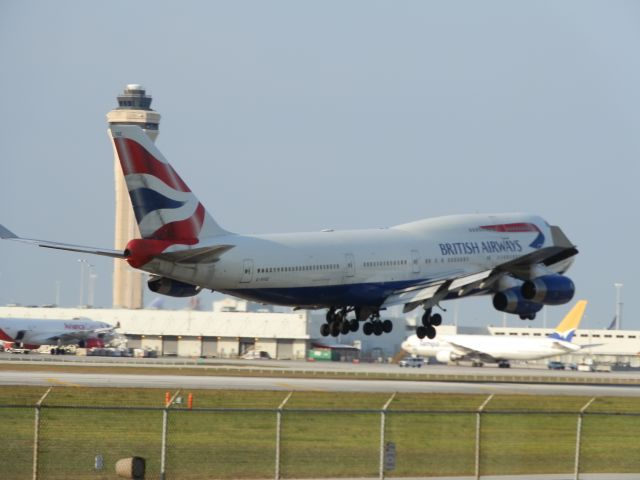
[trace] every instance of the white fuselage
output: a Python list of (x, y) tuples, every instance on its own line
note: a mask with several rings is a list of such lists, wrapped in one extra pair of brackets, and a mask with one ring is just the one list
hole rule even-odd
[(0, 340), (20, 343), (33, 346), (46, 345), (61, 345), (76, 344), (82, 339), (97, 338), (100, 333), (114, 328), (106, 323), (88, 319), (76, 319), (66, 320), (22, 318), (0, 318)]
[(402, 344), (402, 348), (410, 354), (428, 357), (438, 357), (447, 352), (452, 353), (449, 357), (453, 360), (457, 359), (490, 357), (496, 360), (535, 360), (565, 354), (579, 349), (579, 347), (569, 342), (551, 338), (523, 338), (488, 335), (444, 335), (436, 339), (419, 339), (416, 335), (412, 335)]
[[(201, 242), (192, 248), (220, 245), (233, 246), (213, 263), (181, 264), (155, 259), (140, 268), (151, 273), (259, 302), (296, 306), (361, 305), (380, 305), (391, 292), (420, 283), (483, 271), (552, 244), (549, 225), (539, 216), (520, 214), (500, 214), (496, 215), (464, 215), (434, 218), (387, 228), (362, 230), (260, 235), (225, 235), (212, 238), (210, 242)], [(516, 223), (535, 225), (537, 232), (504, 232), (481, 229), (485, 225), (515, 224)], [(570, 261), (556, 265), (556, 270), (567, 269)]]

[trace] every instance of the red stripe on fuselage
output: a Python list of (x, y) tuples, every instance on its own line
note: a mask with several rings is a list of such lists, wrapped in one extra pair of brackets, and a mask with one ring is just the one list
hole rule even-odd
[(158, 160), (142, 146), (133, 140), (126, 138), (116, 137), (114, 141), (123, 172), (125, 176), (131, 174), (148, 174), (158, 178), (171, 188), (183, 192), (191, 192), (188, 187), (170, 165), (162, 162)]
[(500, 232), (516, 233), (519, 232), (539, 232), (538, 228), (535, 224), (527, 223), (512, 223), (510, 224), (504, 224), (496, 225), (482, 226), (479, 228), (486, 230)]

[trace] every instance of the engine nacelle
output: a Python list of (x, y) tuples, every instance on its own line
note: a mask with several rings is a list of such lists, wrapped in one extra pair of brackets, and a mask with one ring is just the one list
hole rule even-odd
[(574, 283), (568, 277), (555, 274), (538, 277), (532, 280), (525, 281), (521, 288), (522, 297), (526, 300), (537, 303), (548, 305), (559, 305), (567, 303), (573, 298), (575, 291)]
[(532, 302), (524, 299), (521, 294), (521, 287), (515, 287), (496, 293), (493, 298), (493, 305), (496, 310), (508, 313), (517, 314), (523, 316), (528, 316), (533, 315), (542, 309), (543, 305), (539, 303)]
[(436, 359), (438, 362), (445, 363), (453, 362), (459, 359), (460, 357), (450, 350), (441, 350), (436, 353)]
[(149, 279), (148, 286), (150, 290), (156, 293), (173, 297), (188, 297), (197, 295), (201, 289), (194, 285), (163, 277), (156, 276)]

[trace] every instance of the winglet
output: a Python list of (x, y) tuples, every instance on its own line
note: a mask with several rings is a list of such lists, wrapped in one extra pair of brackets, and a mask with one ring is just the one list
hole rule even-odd
[(0, 238), (2, 239), (6, 239), (17, 238), (19, 237), (5, 227), (4, 226), (0, 224)]
[(576, 304), (555, 329), (554, 333), (550, 335), (550, 337), (569, 342), (571, 341), (581, 321), (587, 304), (587, 300), (579, 300)]

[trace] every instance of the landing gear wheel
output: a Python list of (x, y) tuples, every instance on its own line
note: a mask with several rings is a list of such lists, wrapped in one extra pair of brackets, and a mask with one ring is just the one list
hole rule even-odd
[(350, 323), (348, 320), (344, 320), (340, 322), (340, 332), (344, 335), (348, 334), (350, 331)]
[(421, 322), (422, 320), (422, 325), (426, 327), (426, 326), (431, 324), (431, 309), (426, 309), (422, 317)]
[(323, 324), (322, 324), (320, 328), (320, 332), (323, 337), (329, 336), (331, 332), (331, 329), (329, 324), (325, 323)]
[(375, 321), (373, 324), (373, 331), (376, 336), (378, 336), (382, 335), (383, 331), (382, 321)]
[(416, 334), (419, 339), (424, 339), (426, 335), (426, 327), (422, 326), (418, 326), (416, 329)]
[(357, 319), (354, 319), (350, 321), (350, 331), (353, 332), (357, 332), (359, 328), (359, 323)]
[(433, 314), (430, 318), (430, 322), (433, 327), (441, 325), (442, 321), (442, 318), (440, 314), (436, 313), (437, 314)]
[(382, 329), (384, 333), (389, 333), (392, 331), (393, 327), (393, 324), (390, 319), (389, 321), (388, 319), (382, 322)]
[(363, 333), (368, 336), (372, 334), (373, 332), (373, 326), (371, 322), (367, 322), (363, 324)]
[(429, 325), (430, 326), (425, 327), (426, 333), (427, 338), (431, 339), (435, 338), (436, 334), (436, 330), (433, 326)]
[(330, 330), (331, 336), (336, 337), (340, 334), (340, 323), (338, 322), (332, 322), (330, 326)]
[(326, 320), (329, 325), (332, 321), (333, 321), (335, 316), (335, 312), (333, 308), (331, 309), (329, 309), (326, 314)]

